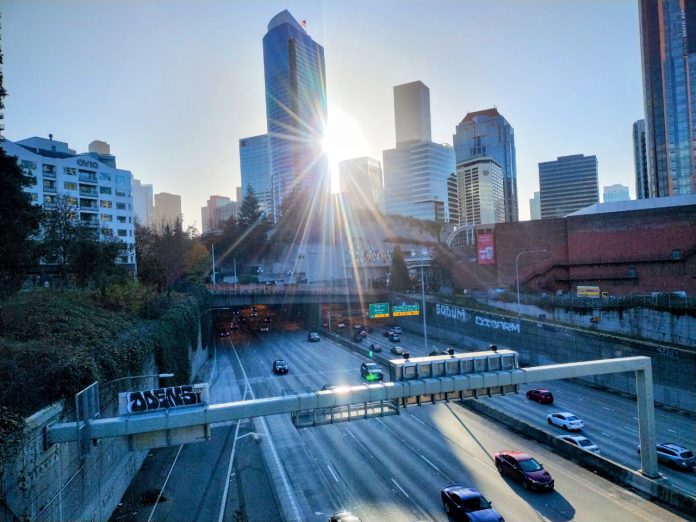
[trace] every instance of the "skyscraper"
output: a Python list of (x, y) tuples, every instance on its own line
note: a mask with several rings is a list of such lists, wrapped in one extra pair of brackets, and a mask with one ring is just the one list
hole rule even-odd
[(202, 226), (202, 233), (212, 232), (222, 230), (228, 220), (232, 217), (237, 218), (238, 215), (239, 203), (231, 200), (228, 196), (211, 195), (208, 200), (206, 206), (201, 208)]
[(395, 107), (396, 148), (383, 151), (384, 185), (385, 213), (414, 217), (420, 219), (446, 222), (450, 220), (449, 212), (448, 179), (455, 171), (455, 160), (454, 151), (451, 146), (431, 142), (429, 89), (420, 81), (394, 87)]
[(554, 161), (539, 163), (540, 202), (542, 219), (561, 217), (591, 205), (599, 202), (598, 175), (597, 156), (585, 156), (581, 154), (559, 157)]
[(266, 98), (267, 126), (269, 142), (273, 203), (273, 218), (278, 219), (283, 199), (295, 187), (310, 191), (314, 198), (328, 196), (328, 171), (327, 160), (321, 148), (326, 118), (326, 91), (324, 53), (323, 47), (316, 43), (288, 11), (284, 10), (271, 19), (263, 43)]
[(457, 125), (453, 140), (457, 163), (478, 157), (490, 157), (502, 167), (505, 205), (505, 222), (519, 221), (517, 194), (516, 171), (516, 161), (514, 137), (514, 131), (512, 127), (496, 108), (468, 113), (462, 121)]
[(141, 226), (151, 227), (153, 223), (153, 212), (154, 208), (153, 203), (153, 184), (142, 184), (141, 181), (134, 178), (132, 182), (133, 210), (133, 216)]
[(636, 199), (642, 199), (650, 197), (650, 181), (648, 175), (646, 143), (646, 131), (645, 120), (638, 120), (633, 125), (633, 137), (634, 163), (636, 190)]
[(374, 212), (379, 210), (382, 197), (383, 188), (382, 169), (379, 160), (367, 157), (339, 161), (339, 176), (341, 191), (353, 209), (360, 209), (369, 210)]
[(630, 201), (629, 187), (619, 184), (612, 184), (614, 185), (604, 186), (603, 189), (603, 203), (618, 201)]
[(153, 217), (153, 228), (160, 231), (166, 226), (172, 227), (178, 219), (182, 218), (181, 205), (181, 196), (163, 192), (154, 195), (154, 201), (155, 201)]
[(639, 6), (645, 115), (646, 119), (646, 142), (649, 198), (696, 193), (696, 70), (696, 3), (692, 0), (640, 0)]
[(270, 155), (268, 134), (239, 139), (240, 165), (242, 186), (241, 191), (241, 198), (237, 197), (240, 204), (251, 186), (259, 204), (259, 209), (267, 215), (272, 216), (273, 203), (271, 175)]
[(539, 191), (535, 191), (533, 198), (529, 198), (530, 212), (530, 220), (536, 220), (541, 219), (540, 195)]
[(503, 192), (503, 179), (501, 166), (489, 157), (480, 157), (457, 163), (457, 188), (459, 204), (459, 225), (491, 224), (505, 222), (505, 210)]

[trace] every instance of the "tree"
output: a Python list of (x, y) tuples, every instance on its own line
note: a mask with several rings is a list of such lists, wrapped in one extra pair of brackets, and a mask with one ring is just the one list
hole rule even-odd
[(88, 239), (92, 231), (85, 229), (85, 225), (80, 223), (79, 212), (74, 198), (64, 195), (56, 197), (55, 205), (45, 210), (42, 222), (39, 244), (39, 251), (44, 263), (58, 266), (59, 278), (64, 281), (71, 261), (70, 257), (76, 241)]
[[(0, 293), (10, 293), (19, 290), (24, 274), (35, 264), (36, 258), (33, 237), (38, 230), (41, 217), (41, 208), (32, 204), (31, 195), (23, 190), (34, 184), (37, 180), (18, 165), (17, 158), (8, 156), (2, 146), (0, 146), (0, 224)], [(0, 67), (0, 120), (3, 120), (4, 99), (6, 92), (3, 86), (2, 70)], [(0, 65), (2, 62), (2, 54), (0, 50)]]
[(405, 262), (404, 257), (399, 245), (396, 245), (392, 253), (391, 266), (390, 287), (392, 291), (402, 292), (408, 290), (411, 286), (410, 276)]
[(242, 202), (237, 220), (237, 226), (234, 232), (233, 240), (228, 255), (228, 260), (230, 256), (235, 259), (238, 267), (249, 264), (252, 260), (257, 259), (264, 254), (263, 249), (267, 240), (269, 225), (264, 213), (260, 210), (258, 200), (250, 185)]

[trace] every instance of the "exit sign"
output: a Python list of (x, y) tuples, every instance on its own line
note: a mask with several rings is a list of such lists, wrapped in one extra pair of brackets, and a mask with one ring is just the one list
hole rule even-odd
[(373, 304), (369, 304), (369, 318), (389, 318), (389, 303), (375, 303)]
[(393, 306), (392, 311), (394, 317), (405, 316), (416, 316), (420, 314), (419, 309), (418, 303), (413, 305), (399, 305)]

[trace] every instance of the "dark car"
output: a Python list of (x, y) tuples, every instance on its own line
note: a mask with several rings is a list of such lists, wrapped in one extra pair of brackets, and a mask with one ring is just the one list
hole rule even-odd
[(219, 331), (219, 336), (222, 337), (228, 337), (230, 334), (231, 333), (227, 330), (224, 329)]
[(373, 362), (365, 362), (361, 364), (360, 372), (361, 370), (361, 376), (368, 381), (380, 381), (384, 379), (384, 375), (380, 366)]
[(441, 490), (441, 498), (444, 509), (451, 518), (458, 521), (487, 522), (504, 522), (504, 518), (491, 507), (491, 502), (486, 499), (478, 490), (460, 485), (452, 485)]
[(399, 333), (393, 332), (389, 334), (388, 339), (392, 342), (399, 342), (401, 341)]
[(552, 477), (543, 467), (543, 466), (532, 457), (520, 451), (502, 451), (495, 454), (494, 458), (496, 468), (501, 475), (507, 475), (517, 481), (522, 483), (525, 489), (551, 490), (554, 488), (554, 481)]
[[(672, 466), (678, 469), (689, 470), (696, 467), (696, 458), (694, 452), (676, 444), (670, 443), (661, 443), (656, 446), (657, 457), (658, 461)], [(640, 445), (638, 448), (638, 453), (640, 453)]]
[(280, 360), (275, 360), (273, 363), (273, 373), (278, 374), (287, 374), (288, 372), (288, 365), (286, 361), (284, 360), (278, 359)]
[(552, 392), (547, 389), (541, 388), (539, 389), (532, 389), (526, 392), (526, 397), (529, 399), (537, 402), (541, 404), (553, 404), (554, 398)]
[(324, 384), (321, 389), (323, 391), (331, 391), (335, 389), (336, 389), (336, 385), (332, 384)]
[(353, 515), (350, 512), (345, 511), (337, 513), (330, 517), (329, 522), (361, 522), (361, 519)]
[(378, 353), (382, 352), (383, 349), (382, 346), (372, 343), (371, 345), (370, 343), (369, 349), (374, 352)]
[(316, 332), (309, 332), (307, 336), (307, 340), (310, 342), (318, 342), (320, 341), (320, 337), (318, 333)]

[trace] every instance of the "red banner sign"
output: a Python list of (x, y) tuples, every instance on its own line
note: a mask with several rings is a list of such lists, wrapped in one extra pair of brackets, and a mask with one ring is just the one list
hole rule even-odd
[(477, 256), (479, 265), (495, 264), (494, 237), (494, 233), (482, 233), (477, 235)]

